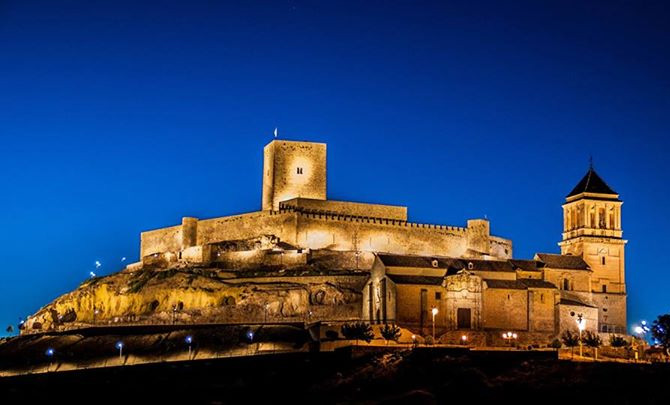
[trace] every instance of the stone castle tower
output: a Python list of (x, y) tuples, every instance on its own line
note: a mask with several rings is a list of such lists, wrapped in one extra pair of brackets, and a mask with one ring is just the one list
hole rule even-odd
[(322, 200), (326, 200), (326, 144), (322, 143), (290, 141), (282, 140), (274, 140), (264, 147), (262, 206), (262, 210), (278, 210), (280, 202), (299, 197), (304, 198)]
[(627, 241), (622, 238), (621, 213), (622, 202), (616, 192), (590, 167), (587, 173), (568, 195), (563, 205), (564, 217), (564, 229), (562, 235), (562, 240), (559, 244), (562, 254), (580, 256), (589, 266), (592, 272), (591, 285), (593, 301), (599, 308), (599, 322), (601, 332), (609, 332), (626, 326), (625, 246)]

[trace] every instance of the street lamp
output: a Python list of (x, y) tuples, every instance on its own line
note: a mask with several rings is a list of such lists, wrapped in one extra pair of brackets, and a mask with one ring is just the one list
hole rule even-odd
[(461, 338), (461, 343), (462, 345), (466, 345), (467, 343), (467, 339), (468, 339), (467, 335), (462, 335)]
[(438, 313), (439, 312), (437, 308), (438, 307), (433, 307), (431, 311), (432, 315), (432, 332), (433, 342), (435, 339), (435, 317)]
[(584, 319), (582, 314), (578, 314), (576, 320), (579, 332), (579, 337), (580, 353), (580, 357), (582, 357), (583, 353), (583, 351), (582, 332), (585, 330), (586, 320)]
[(50, 369), (53, 363), (52, 359), (55, 352), (53, 348), (47, 348), (45, 352), (46, 356), (50, 359), (49, 367)]
[(189, 335), (185, 337), (185, 341), (188, 345), (188, 351), (189, 349), (188, 355), (188, 359), (190, 360), (191, 358), (192, 346), (192, 337), (193, 336)]
[(124, 345), (122, 341), (118, 341), (115, 346), (119, 351), (119, 357), (120, 361), (122, 361), (122, 357), (123, 349)]
[(412, 340), (412, 345), (414, 349), (417, 345), (417, 341), (416, 340), (417, 338), (415, 334), (412, 334), (411, 338)]
[(505, 339), (509, 344), (511, 348), (512, 346), (512, 340), (516, 340), (518, 337), (518, 335), (517, 334), (510, 331), (502, 334), (503, 339)]

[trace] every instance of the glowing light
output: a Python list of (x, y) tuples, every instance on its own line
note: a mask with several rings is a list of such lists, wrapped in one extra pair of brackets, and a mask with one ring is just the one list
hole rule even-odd
[(54, 355), (55, 352), (53, 348), (48, 348), (45, 353), (46, 355), (50, 357)]
[(461, 339), (463, 342), (467, 341), (467, 335), (463, 335), (462, 334)]
[(116, 344), (116, 348), (120, 350), (122, 349), (124, 345), (122, 341), (118, 341)]
[(437, 315), (439, 311), (438, 310), (436, 307), (433, 307), (431, 313), (432, 311), (432, 315), (434, 316)]
[(644, 329), (642, 327), (638, 326), (637, 326), (635, 327), (634, 328), (634, 332), (637, 334), (642, 334), (644, 333)]
[(91, 278), (95, 278), (96, 276), (96, 275), (92, 270), (89, 274)]
[(100, 268), (101, 266), (101, 262), (97, 260), (96, 259), (95, 264), (96, 269)]
[(578, 328), (580, 332), (584, 330), (585, 330), (586, 324), (586, 320), (582, 317), (581, 313), (577, 318), (576, 321)]
[(121, 262), (125, 262), (126, 261), (126, 257), (122, 257), (121, 260)]
[(249, 330), (246, 335), (249, 340), (252, 341), (254, 337), (254, 335), (253, 331)]
[(192, 342), (192, 336), (188, 335), (190, 336), (186, 336), (185, 341), (187, 344), (191, 344)]

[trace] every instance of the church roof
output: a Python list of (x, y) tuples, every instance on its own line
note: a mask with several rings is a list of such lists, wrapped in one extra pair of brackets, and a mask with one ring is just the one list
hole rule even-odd
[[(385, 266), (393, 267), (440, 268), (450, 270), (448, 274), (453, 274), (455, 271), (465, 269), (475, 271), (504, 271), (511, 272), (515, 271), (515, 267), (508, 260), (492, 260), (470, 259), (466, 258), (462, 259), (441, 257), (419, 256), (407, 255), (378, 254), (379, 258)], [(433, 260), (437, 261), (437, 266), (433, 266)]]
[(588, 264), (583, 260), (581, 256), (565, 255), (553, 254), (539, 253), (536, 255), (542, 263), (547, 267), (557, 269), (586, 270), (590, 270)]
[(441, 285), (445, 277), (425, 276), (397, 275), (389, 274), (388, 276), (394, 283), (399, 284), (427, 285)]
[(497, 289), (519, 289), (524, 290), (530, 288), (546, 288), (555, 289), (556, 287), (551, 283), (543, 280), (531, 279), (504, 280), (492, 279), (485, 279), (488, 288)]
[(586, 174), (567, 196), (570, 197), (585, 193), (591, 193), (615, 195), (617, 194), (596, 172), (591, 166)]
[(594, 306), (581, 301), (576, 299), (561, 298), (560, 303), (560, 305), (581, 306), (586, 307), (596, 308)]

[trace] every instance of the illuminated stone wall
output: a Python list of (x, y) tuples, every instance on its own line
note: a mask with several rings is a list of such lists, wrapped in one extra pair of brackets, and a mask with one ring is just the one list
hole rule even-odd
[[(356, 217), (341, 215), (305, 213), (288, 209), (281, 211), (262, 211), (246, 214), (198, 221), (194, 224), (190, 218), (188, 224), (190, 235), (186, 240), (193, 240), (192, 232), (196, 232), (195, 239), (197, 246), (225, 241), (247, 239), (263, 235), (275, 235), (283, 242), (302, 248), (349, 251), (384, 252), (403, 254), (434, 255), (457, 257), (493, 257), (481, 252), (485, 235), (481, 226), (474, 228), (477, 235), (474, 239), (469, 236), (472, 229), (442, 225), (422, 224), (387, 219)], [(189, 246), (184, 240), (181, 225), (142, 233), (141, 257), (156, 253), (177, 252)], [(496, 253), (506, 255), (498, 258), (510, 258), (512, 254), (511, 242), (507, 241), (505, 250)], [(489, 237), (489, 242), (495, 240), (496, 244), (504, 243), (502, 238), (494, 238)], [(474, 249), (469, 243), (475, 243)]]
[(278, 210), (280, 202), (299, 197), (322, 200), (326, 200), (326, 144), (320, 143), (273, 140), (264, 149), (262, 210)]
[(293, 208), (304, 211), (328, 213), (337, 213), (349, 216), (354, 216), (376, 218), (393, 219), (403, 221), (407, 221), (407, 207), (377, 204), (361, 203), (344, 201), (322, 200), (298, 198), (280, 202), (280, 207), (287, 208)]
[(527, 330), (528, 326), (528, 291), (520, 289), (509, 289), (487, 288), (483, 292), (483, 327), (491, 329), (509, 329), (513, 331), (522, 330)]

